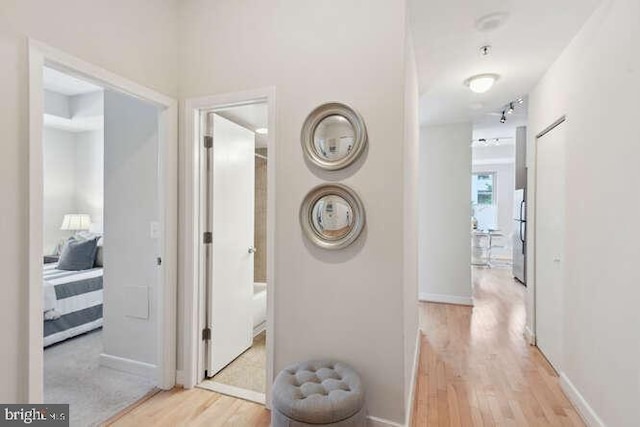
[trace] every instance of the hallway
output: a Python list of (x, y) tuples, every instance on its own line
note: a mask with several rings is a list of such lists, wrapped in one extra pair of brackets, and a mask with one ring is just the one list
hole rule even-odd
[(512, 279), (510, 270), (473, 268), (473, 274), (475, 307), (428, 303), (421, 303), (420, 320), (423, 334), (413, 425), (420, 426), (544, 425), (555, 426), (563, 425), (578, 426), (584, 425), (580, 417), (561, 391), (557, 376), (537, 348), (527, 345), (523, 335), (525, 322), (524, 287)]

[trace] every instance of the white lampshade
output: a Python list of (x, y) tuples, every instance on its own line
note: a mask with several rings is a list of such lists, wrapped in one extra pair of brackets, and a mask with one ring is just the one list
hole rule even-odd
[(90, 215), (86, 214), (65, 214), (60, 230), (78, 231), (83, 230), (88, 230), (91, 224)]

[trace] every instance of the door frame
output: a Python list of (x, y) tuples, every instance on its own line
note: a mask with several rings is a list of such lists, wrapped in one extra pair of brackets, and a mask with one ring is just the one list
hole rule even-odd
[(567, 115), (562, 115), (557, 119), (541, 131), (535, 135), (535, 139), (532, 145), (533, 149), (533, 165), (532, 169), (533, 179), (528, 179), (528, 183), (533, 183), (533, 188), (526, 189), (527, 199), (527, 221), (526, 252), (528, 267), (526, 272), (528, 300), (526, 305), (527, 309), (527, 314), (530, 320), (526, 326), (525, 332), (530, 345), (536, 345), (536, 262), (536, 231), (537, 205), (536, 201), (537, 195), (538, 163), (538, 143), (540, 139), (560, 125), (567, 122)]
[(42, 344), (43, 324), (42, 318), (43, 194), (43, 146), (42, 142), (44, 105), (43, 67), (48, 66), (99, 85), (149, 102), (159, 107), (159, 184), (163, 191), (159, 190), (160, 226), (162, 231), (159, 243), (162, 265), (158, 267), (158, 305), (157, 344), (156, 353), (158, 357), (156, 380), (159, 388), (170, 389), (176, 384), (176, 345), (177, 223), (178, 136), (177, 132), (178, 104), (176, 100), (104, 69), (33, 39), (28, 39), (29, 120), (29, 186), (28, 295), (28, 367), (27, 398), (30, 403), (39, 403), (43, 401), (43, 360), (44, 352)]
[(268, 122), (267, 147), (269, 155), (267, 166), (267, 304), (266, 337), (266, 407), (270, 408), (271, 390), (274, 374), (274, 358), (275, 338), (274, 327), (276, 273), (275, 268), (276, 158), (276, 93), (275, 86), (252, 90), (186, 99), (181, 104), (181, 145), (182, 189), (180, 202), (181, 210), (181, 247), (183, 247), (181, 277), (183, 285), (182, 311), (184, 315), (181, 329), (184, 333), (183, 348), (184, 362), (183, 371), (178, 373), (179, 381), (186, 388), (194, 388), (204, 377), (204, 361), (202, 355), (203, 343), (200, 332), (203, 326), (204, 299), (200, 297), (203, 286), (201, 267), (202, 232), (200, 220), (202, 191), (203, 187), (200, 167), (202, 150), (202, 144), (199, 139), (200, 127), (200, 111), (265, 102), (268, 109)]

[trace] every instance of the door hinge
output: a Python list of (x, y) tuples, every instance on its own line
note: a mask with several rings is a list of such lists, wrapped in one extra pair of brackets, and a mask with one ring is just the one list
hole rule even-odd
[(202, 330), (202, 340), (205, 341), (209, 341), (211, 338), (211, 330), (210, 328), (206, 328)]
[(211, 244), (212, 242), (212, 232), (204, 232), (203, 235), (203, 243), (206, 244)]
[(204, 142), (203, 140), (204, 145), (205, 146), (203, 147), (208, 149), (213, 147), (213, 137), (211, 136), (204, 136)]

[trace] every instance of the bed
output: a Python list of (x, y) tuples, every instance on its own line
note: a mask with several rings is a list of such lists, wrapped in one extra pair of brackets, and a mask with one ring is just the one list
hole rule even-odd
[(57, 343), (78, 335), (101, 327), (103, 323), (103, 268), (94, 268), (86, 270), (74, 271), (59, 270), (56, 263), (44, 264), (43, 275), (44, 347)]

